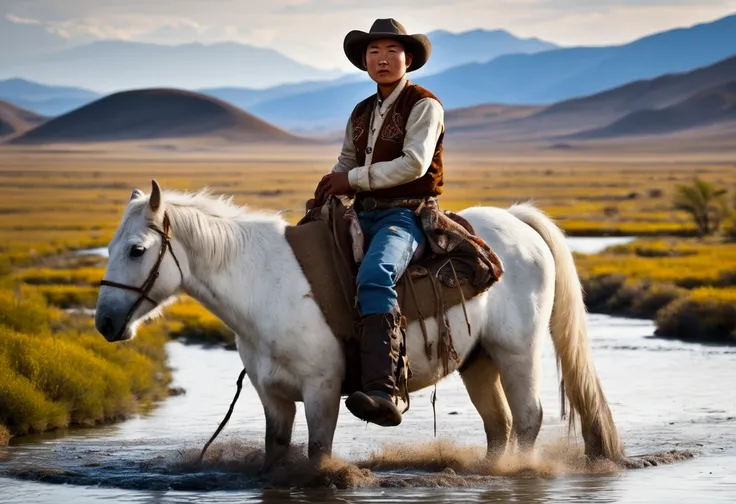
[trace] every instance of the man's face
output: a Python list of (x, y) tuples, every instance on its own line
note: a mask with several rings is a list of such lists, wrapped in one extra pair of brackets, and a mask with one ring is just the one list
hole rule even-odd
[(411, 63), (411, 55), (406, 53), (402, 44), (395, 40), (385, 39), (370, 42), (367, 48), (365, 58), (367, 71), (369, 75), (374, 81), (380, 85), (386, 85), (394, 83), (403, 77), (406, 72), (407, 68)]

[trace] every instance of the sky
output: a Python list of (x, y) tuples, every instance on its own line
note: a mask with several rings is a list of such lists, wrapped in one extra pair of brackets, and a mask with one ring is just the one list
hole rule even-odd
[(537, 37), (564, 46), (624, 43), (655, 32), (710, 21), (736, 12), (736, 0), (401, 0), (221, 0), (0, 0), (0, 31), (5, 31), (5, 36), (0, 36), (0, 51), (21, 50), (27, 53), (104, 39), (118, 39), (169, 44), (196, 42), (207, 43), (232, 41), (273, 48), (296, 60), (319, 68), (348, 70), (352, 68), (342, 52), (342, 39), (352, 29), (368, 30), (375, 18), (394, 17), (412, 33), (425, 33), (438, 29), (457, 32), (475, 29), (505, 29), (520, 37)]

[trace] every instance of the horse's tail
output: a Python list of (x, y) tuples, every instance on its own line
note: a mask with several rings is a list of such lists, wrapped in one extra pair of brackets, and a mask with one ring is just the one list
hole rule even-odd
[(534, 229), (543, 239), (551, 251), (555, 265), (555, 293), (551, 318), (550, 330), (557, 358), (557, 365), (563, 376), (560, 385), (563, 419), (565, 415), (565, 394), (570, 403), (571, 411), (569, 422), (571, 428), (574, 424), (576, 414), (580, 416), (586, 454), (592, 458), (603, 457), (613, 460), (623, 458), (623, 448), (610, 410), (600, 384), (589, 350), (585, 307), (582, 288), (572, 254), (567, 245), (564, 233), (545, 213), (530, 204), (517, 204), (508, 209), (510, 213)]

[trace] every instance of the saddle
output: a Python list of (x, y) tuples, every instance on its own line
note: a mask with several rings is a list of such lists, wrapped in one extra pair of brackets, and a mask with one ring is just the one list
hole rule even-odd
[[(449, 308), (462, 304), (470, 335), (471, 329), (465, 305), (466, 301), (486, 291), (501, 278), (503, 267), (499, 258), (486, 242), (475, 235), (472, 225), (458, 214), (440, 209), (434, 198), (424, 199), (414, 210), (420, 218), (426, 241), (417, 252), (396, 286), (401, 311), (409, 323), (418, 320), (423, 331), (426, 355), (430, 361), (436, 354), (447, 373), (450, 358), (459, 364), (459, 358), (454, 349), (447, 314)], [(312, 199), (308, 202), (306, 215), (295, 225), (286, 227), (285, 235), (311, 287), (311, 293), (336, 337), (348, 344), (346, 352), (355, 351), (354, 322), (359, 315), (357, 308), (357, 272), (364, 252), (363, 237), (355, 208), (348, 200), (330, 196), (323, 205), (314, 206)], [(435, 317), (438, 327), (438, 344), (435, 352), (428, 336), (425, 319)]]

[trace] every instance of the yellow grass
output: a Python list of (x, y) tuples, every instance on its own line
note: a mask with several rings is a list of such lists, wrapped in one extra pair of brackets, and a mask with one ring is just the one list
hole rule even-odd
[(700, 286), (723, 286), (736, 285), (736, 243), (721, 242), (717, 243), (701, 243), (696, 240), (663, 242), (659, 241), (650, 242), (640, 239), (631, 244), (613, 247), (605, 253), (591, 256), (582, 256), (578, 258), (578, 266), (583, 276), (600, 276), (622, 274), (631, 279), (646, 279), (658, 282), (669, 282), (683, 287), (692, 288)]
[(4, 426), (0, 431), (16, 435), (75, 425), (89, 425), (122, 417), (138, 408), (165, 396), (170, 376), (164, 365), (165, 357), (163, 346), (167, 338), (165, 333), (145, 330), (132, 342), (114, 345), (105, 342), (95, 331), (90, 319), (69, 316), (47, 305), (39, 293), (31, 289), (18, 288), (12, 289), (0, 289), (0, 426)]
[(736, 243), (717, 238), (704, 241), (693, 239), (639, 239), (630, 244), (613, 246), (601, 254), (576, 256), (576, 261), (586, 292), (586, 301), (591, 310), (652, 318), (656, 319), (659, 333), (690, 339), (704, 339), (727, 340), (736, 338), (736, 313), (733, 309), (736, 304)]
[[(321, 176), (328, 172), (334, 162), (338, 145), (302, 155), (298, 152), (219, 154), (215, 153), (165, 156), (149, 152), (39, 154), (3, 153), (4, 163), (0, 176), (0, 246), (13, 253), (16, 263), (42, 254), (56, 253), (67, 248), (106, 245), (119, 222), (122, 210), (133, 187), (150, 190), (150, 179), (155, 177), (166, 188), (194, 190), (208, 186), (216, 193), (232, 194), (236, 203), (281, 211), (293, 223), (303, 214), (304, 203), (312, 194)], [(446, 188), (441, 200), (445, 208), (456, 210), (473, 205), (506, 206), (516, 201), (533, 200), (554, 217), (572, 234), (619, 234), (692, 233), (693, 228), (686, 215), (673, 209), (670, 200), (676, 183), (687, 182), (695, 175), (729, 186), (736, 184), (736, 173), (730, 165), (705, 162), (674, 163), (656, 159), (615, 163), (605, 156), (594, 159), (528, 159), (524, 156), (498, 160), (491, 155), (453, 151), (448, 148), (446, 159)]]

